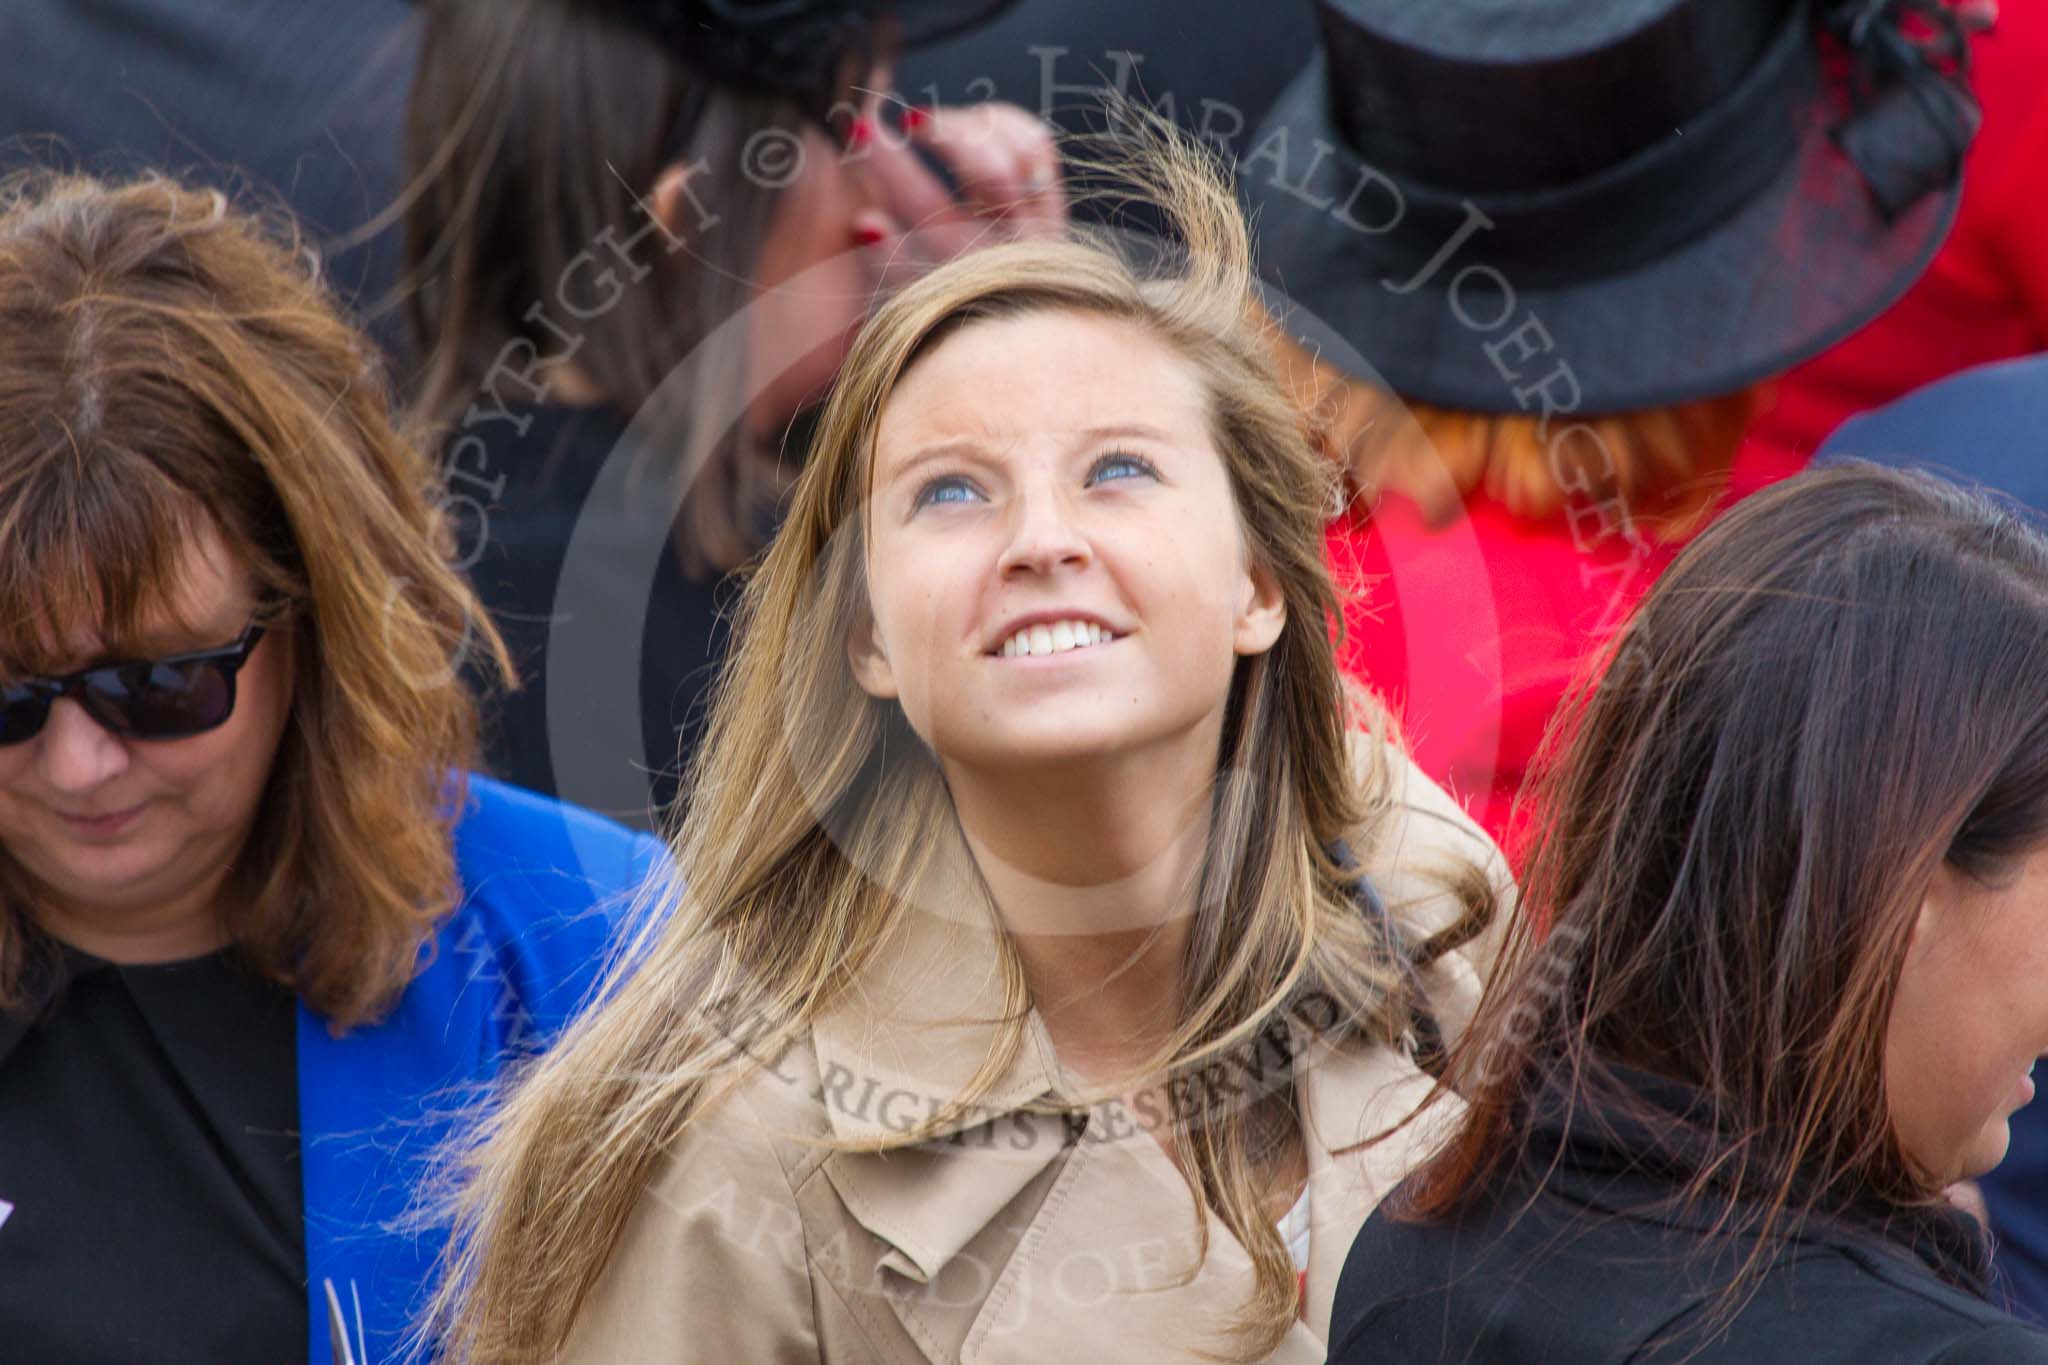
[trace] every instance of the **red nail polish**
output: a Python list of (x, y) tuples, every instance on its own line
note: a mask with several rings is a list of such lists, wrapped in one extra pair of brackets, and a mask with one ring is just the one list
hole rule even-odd
[(933, 114), (928, 110), (914, 105), (906, 109), (902, 116), (902, 127), (906, 133), (914, 133), (930, 123)]
[(865, 246), (872, 246), (880, 243), (886, 238), (886, 233), (881, 229), (872, 225), (863, 225), (855, 229), (855, 237), (858, 244)]
[(872, 142), (876, 131), (874, 122), (869, 116), (858, 116), (851, 123), (847, 138), (847, 145), (850, 150), (858, 150)]

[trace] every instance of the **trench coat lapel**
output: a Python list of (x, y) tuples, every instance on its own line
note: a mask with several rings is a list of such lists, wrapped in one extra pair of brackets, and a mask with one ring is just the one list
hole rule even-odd
[[(813, 1024), (812, 1039), (831, 1135), (841, 1143), (877, 1147), (897, 1142), (968, 1089), (998, 1043), (1005, 1008), (998, 929), (983, 892), (941, 861), (882, 944), (847, 998)], [(890, 1247), (881, 1264), (915, 1286), (928, 1284), (1068, 1148), (1067, 1124), (1056, 1114), (1039, 1112), (1056, 1092), (1059, 1073), (1049, 1040), (1034, 1013), (1026, 1021), (1023, 1042), (974, 1111), (948, 1122), (934, 1141), (887, 1151), (837, 1151), (822, 1168), (851, 1216)]]
[[(897, 1278), (885, 1298), (912, 1338), (970, 1365), (1028, 1365), (1097, 1358), (1111, 1325), (1121, 1342), (1210, 1342), (1220, 1351), (1253, 1283), (1249, 1256), (1213, 1216), (1203, 1259), (1186, 1182), (1157, 1143), (1113, 1103), (1074, 1114), (1054, 1113), (1066, 1091), (1045, 1030), (1034, 1014), (1026, 1020), (1023, 1045), (1002, 1070), (982, 1106), (918, 1147), (832, 1153), (822, 1171), (851, 1217), (886, 1246), (879, 1266)], [(885, 1145), (962, 1093), (989, 1055), (1001, 1023), (1003, 992), (992, 918), (914, 911), (893, 930), (847, 1000), (816, 1024), (813, 1039), (832, 1134), (843, 1143)], [(1358, 1225), (1418, 1156), (1419, 1133), (1349, 1156), (1342, 1152), (1408, 1112), (1430, 1085), (1404, 1057), (1388, 1048), (1338, 1048), (1298, 1034), (1302, 1094), (1309, 1135), (1311, 1245), (1305, 1313), (1271, 1359), (1306, 1364), (1323, 1360), (1336, 1282)]]
[[(1142, 1343), (1181, 1343), (1227, 1352), (1233, 1320), (1250, 1298), (1254, 1276), (1249, 1256), (1216, 1217), (1208, 1218), (1208, 1255), (1201, 1257), (1189, 1192), (1180, 1173), (1149, 1134), (1114, 1130), (1113, 1110), (1098, 1107), (961, 1352), (964, 1365), (1024, 1365), (1099, 1358), (1107, 1323), (1113, 1322), (1116, 1339), (1142, 1352)], [(1311, 1241), (1304, 1313), (1268, 1360), (1307, 1365), (1324, 1361), (1336, 1283), (1356, 1232), (1369, 1213), (1435, 1139), (1436, 1125), (1418, 1127), (1363, 1152), (1347, 1150), (1409, 1113), (1431, 1084), (1404, 1056), (1389, 1048), (1334, 1048), (1296, 1032), (1307, 1130)]]
[[(1187, 1359), (1194, 1350), (1229, 1356), (1232, 1320), (1247, 1301), (1253, 1281), (1250, 1259), (1217, 1219), (1209, 1217), (1207, 1254), (1202, 1256), (1193, 1207), (1185, 1181), (1151, 1135), (1115, 1130), (1098, 1110), (1044, 1202), (963, 1345), (962, 1365), (1033, 1365), (1101, 1359), (1106, 1343), (1115, 1341), (1119, 1360)], [(1327, 1355), (1323, 1344), (1305, 1323), (1296, 1323), (1270, 1360), (1292, 1365), (1318, 1365)]]

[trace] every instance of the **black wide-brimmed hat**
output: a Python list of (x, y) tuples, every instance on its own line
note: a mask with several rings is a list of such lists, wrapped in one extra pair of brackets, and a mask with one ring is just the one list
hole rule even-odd
[[(1267, 280), (1352, 345), (1399, 395), (1471, 411), (1522, 412), (1572, 399), (1583, 412), (1617, 412), (1738, 390), (1826, 349), (1887, 307), (1921, 273), (1952, 222), (1977, 111), (1966, 90), (1966, 35), (1939, 0), (1318, 0), (1324, 50), (1270, 111), (1240, 166)], [(1561, 363), (1571, 375), (1545, 396), (1526, 386)]]
[(805, 101), (828, 99), (849, 54), (878, 55), (884, 45), (908, 48), (939, 41), (978, 25), (1010, 7), (1014, 0), (585, 0), (645, 30), (687, 62), (724, 83), (787, 95)]
[(791, 97), (822, 117), (837, 98), (849, 59), (880, 58), (885, 48), (905, 49), (938, 42), (984, 23), (1010, 7), (1017, 0), (559, 0), (567, 8), (607, 16), (635, 28), (717, 83)]

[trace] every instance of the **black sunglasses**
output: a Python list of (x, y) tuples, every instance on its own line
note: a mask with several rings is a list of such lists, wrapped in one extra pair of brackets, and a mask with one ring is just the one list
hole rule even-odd
[(99, 726), (120, 737), (143, 740), (168, 740), (198, 735), (224, 724), (232, 713), (236, 696), (236, 677), (265, 633), (264, 625), (252, 621), (232, 644), (151, 661), (116, 662), (99, 665), (56, 678), (0, 682), (0, 747), (34, 738), (44, 727), (53, 704), (62, 697), (76, 701)]

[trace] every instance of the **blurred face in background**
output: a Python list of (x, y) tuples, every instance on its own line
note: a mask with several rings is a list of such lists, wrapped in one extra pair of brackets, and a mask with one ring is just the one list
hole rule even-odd
[[(59, 699), (34, 737), (0, 747), (0, 848), (28, 882), (29, 910), (47, 932), (72, 945), (119, 962), (171, 960), (210, 951), (221, 943), (218, 897), (232, 865), (242, 856), (287, 722), (291, 698), (290, 639), (284, 625), (272, 625), (237, 673), (233, 711), (219, 727), (181, 739), (125, 739), (105, 729), (72, 698)], [(257, 606), (247, 575), (237, 567), (216, 533), (196, 536), (186, 552), (182, 575), (133, 647), (110, 652), (87, 623), (52, 623), (69, 671), (109, 662), (167, 657), (231, 644), (250, 622)]]
[(1889, 1025), (1886, 1050), (1886, 1081), (1893, 1123), (1909, 1157), (1930, 1176), (1944, 1183), (1980, 1176), (2000, 1162), (2009, 1143), (2008, 1118), (2035, 1097), (2034, 1062), (2048, 1047), (2048, 849), (2038, 849), (1994, 885), (1983, 885), (1944, 864), (1922, 908), (1901, 975)]
[(872, 197), (848, 155), (822, 129), (805, 124), (801, 136), (788, 131), (790, 148), (800, 148), (801, 175), (774, 196), (774, 209), (755, 269), (755, 298), (748, 324), (749, 372), (759, 385), (749, 421), (757, 436), (776, 437), (790, 416), (827, 390), (874, 298), (877, 281), (851, 225)]
[(753, 273), (755, 296), (748, 335), (750, 371), (760, 389), (751, 417), (757, 436), (777, 437), (791, 415), (826, 392), (865, 317), (882, 297), (945, 260), (992, 243), (1063, 228), (1068, 215), (1058, 176), (1058, 154), (1047, 125), (1018, 106), (996, 103), (905, 111), (892, 119), (881, 95), (892, 79), (886, 67), (873, 71), (855, 93), (866, 92), (863, 115), (849, 126), (844, 147), (819, 128), (761, 130), (781, 160), (762, 159), (764, 171), (778, 164), (801, 169), (787, 186), (773, 192), (774, 212)]

